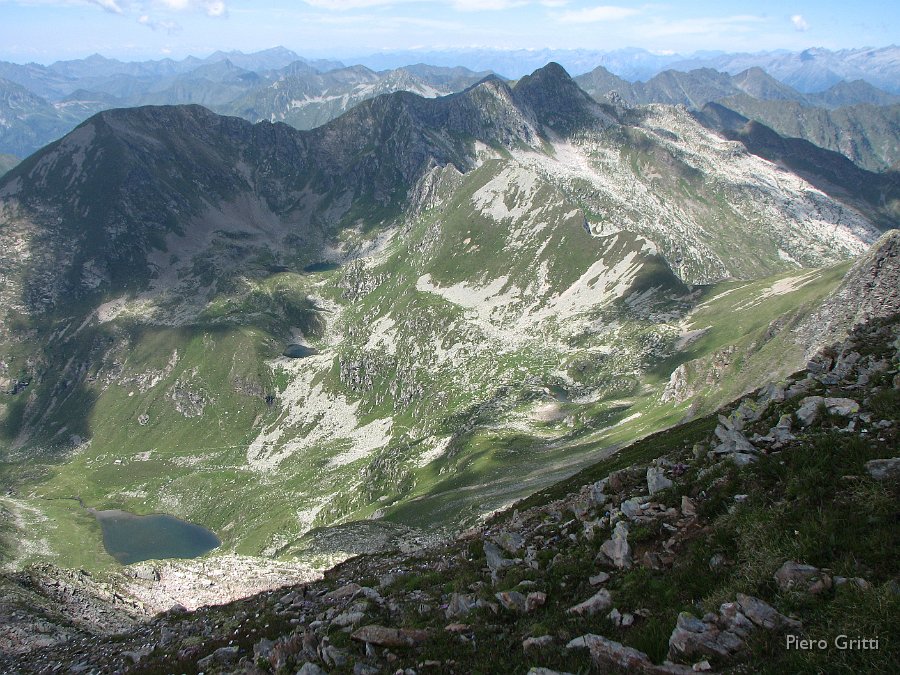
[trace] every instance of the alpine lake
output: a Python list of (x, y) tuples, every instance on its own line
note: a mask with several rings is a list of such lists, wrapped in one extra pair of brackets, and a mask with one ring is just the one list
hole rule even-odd
[(185, 559), (198, 557), (220, 546), (221, 542), (215, 533), (199, 525), (187, 522), (166, 514), (154, 514), (142, 516), (119, 510), (94, 511), (93, 514), (102, 528), (103, 541), (106, 551), (120, 563), (126, 565), (148, 560), (178, 558)]

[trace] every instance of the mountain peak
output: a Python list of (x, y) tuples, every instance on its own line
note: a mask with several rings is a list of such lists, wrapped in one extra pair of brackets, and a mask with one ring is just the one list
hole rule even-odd
[(516, 100), (532, 112), (540, 123), (556, 132), (567, 133), (584, 126), (594, 124), (602, 113), (599, 105), (585, 92), (579, 87), (561, 65), (551, 61), (545, 66), (520, 79), (512, 90)]

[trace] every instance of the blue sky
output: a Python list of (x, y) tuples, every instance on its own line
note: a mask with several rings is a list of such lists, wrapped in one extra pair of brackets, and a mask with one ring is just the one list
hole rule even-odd
[(780, 49), (798, 50), (814, 46), (834, 48), (890, 45), (900, 42), (900, 3), (883, 0), (801, 0), (625, 2), (581, 0), (0, 0), (0, 59), (20, 62), (80, 58), (96, 52), (126, 60), (207, 55), (216, 49), (252, 51), (282, 45), (306, 56), (346, 58), (378, 51), (417, 48), (491, 47), (498, 48), (582, 48), (608, 50), (632, 46), (654, 51), (687, 53), (698, 50), (753, 51)]

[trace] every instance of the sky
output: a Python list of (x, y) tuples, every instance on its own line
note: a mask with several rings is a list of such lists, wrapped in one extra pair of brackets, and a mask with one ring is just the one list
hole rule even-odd
[(281, 45), (308, 57), (333, 57), (343, 59), (379, 52), (412, 49), (485, 48), (513, 49), (576, 48), (603, 50), (637, 47), (660, 53), (712, 50), (752, 52), (779, 49), (878, 47), (900, 43), (900, 3), (883, 0), (755, 0), (713, 0), (654, 2), (598, 2), (594, 0), (0, 0), (0, 60), (43, 63), (80, 58), (96, 53), (123, 60), (204, 57), (217, 50), (255, 51)]

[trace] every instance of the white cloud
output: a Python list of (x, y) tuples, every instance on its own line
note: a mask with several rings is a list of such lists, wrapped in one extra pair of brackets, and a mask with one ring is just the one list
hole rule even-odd
[(397, 4), (395, 0), (304, 0), (305, 4), (324, 9), (341, 11), (354, 9), (375, 7), (377, 6)]
[(568, 4), (569, 0), (302, 0), (308, 5), (323, 9), (341, 11), (412, 3), (449, 4), (453, 9), (466, 12), (506, 10), (529, 5), (538, 4), (548, 7), (560, 7)]
[(797, 31), (804, 32), (808, 30), (810, 26), (804, 17), (800, 14), (796, 14), (791, 17), (791, 21)]
[(521, 0), (453, 0), (452, 4), (455, 9), (462, 11), (502, 10), (518, 7), (529, 4), (527, 1)]
[(212, 17), (224, 16), (227, 12), (224, 0), (157, 0), (157, 2), (165, 8), (177, 11), (194, 10), (200, 10)]
[(640, 34), (641, 38), (679, 37), (687, 35), (716, 35), (721, 36), (750, 33), (756, 30), (758, 25), (766, 20), (762, 17), (751, 15), (736, 15), (721, 17), (701, 17), (667, 22), (663, 21), (656, 21), (641, 27)]
[(170, 20), (156, 20), (147, 14), (143, 14), (138, 17), (137, 21), (139, 24), (147, 27), (154, 31), (159, 30), (164, 30), (171, 34), (180, 31), (181, 27), (177, 22)]
[(633, 8), (618, 6), (604, 5), (584, 9), (567, 11), (558, 16), (559, 23), (571, 23), (575, 24), (619, 21), (633, 16), (640, 13), (640, 10)]
[(107, 11), (118, 14), (122, 14), (123, 10), (117, 0), (89, 0), (90, 3), (97, 5)]
[[(110, 13), (121, 14), (128, 12), (140, 13), (137, 21), (145, 25), (149, 25), (147, 21), (141, 21), (139, 17), (148, 16), (147, 10), (151, 8), (160, 11), (180, 12), (193, 11), (202, 12), (211, 17), (221, 17), (227, 15), (227, 8), (225, 0), (150, 0), (143, 2), (132, 0), (63, 0), (68, 4), (91, 4), (99, 7)], [(52, 4), (51, 2), (41, 4)], [(52, 0), (56, 2), (61, 0)]]

